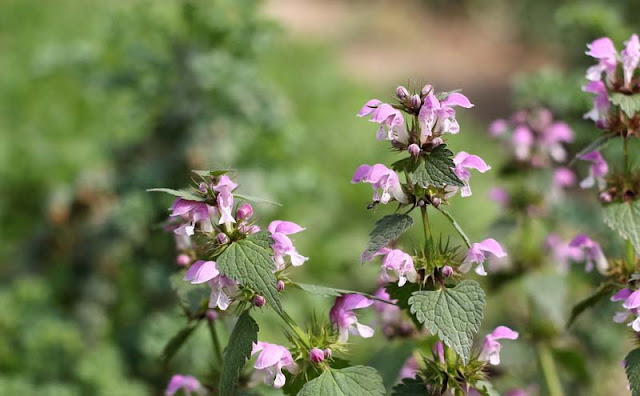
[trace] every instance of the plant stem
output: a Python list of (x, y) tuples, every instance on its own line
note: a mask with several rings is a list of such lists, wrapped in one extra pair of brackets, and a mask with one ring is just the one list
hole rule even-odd
[(557, 369), (549, 348), (547, 344), (540, 342), (536, 345), (537, 353), (541, 370), (543, 375), (548, 393), (549, 396), (563, 396), (564, 394), (558, 375)]
[(208, 325), (213, 345), (214, 354), (221, 367), (223, 363), (222, 351), (219, 340), (217, 332), (215, 328), (215, 322), (211, 320), (207, 320)]
[(628, 139), (627, 137), (623, 137), (623, 159), (624, 171), (625, 175), (630, 173), (629, 154), (629, 146)]
[(279, 314), (282, 319), (295, 334), (303, 345), (311, 350), (311, 346), (309, 345), (308, 338), (302, 330), (288, 314), (283, 310)]
[(427, 210), (427, 206), (422, 206), (421, 209), (423, 225), (423, 227), (425, 238), (425, 249), (426, 251), (430, 251), (432, 246), (432, 236), (429, 219)]
[(627, 264), (628, 269), (632, 272), (636, 271), (636, 262), (635, 251), (633, 245), (630, 240), (627, 239), (626, 242)]

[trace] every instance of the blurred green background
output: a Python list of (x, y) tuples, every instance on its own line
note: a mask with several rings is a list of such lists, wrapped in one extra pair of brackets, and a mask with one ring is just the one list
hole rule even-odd
[[(591, 63), (584, 54), (585, 43), (607, 33), (619, 44), (633, 31), (638, 2), (622, 1), (422, 1), (252, 0), (78, 1), (3, 0), (0, 4), (0, 345), (0, 395), (160, 395), (171, 374), (178, 372), (205, 377), (210, 364), (209, 343), (203, 328), (166, 368), (158, 358), (165, 343), (183, 324), (167, 278), (175, 272), (173, 239), (159, 227), (172, 199), (144, 192), (151, 187), (183, 188), (192, 169), (231, 167), (238, 169), (242, 192), (283, 203), (283, 207), (256, 206), (262, 225), (281, 217), (308, 228), (295, 239), (299, 251), (311, 259), (294, 275), (302, 281), (373, 292), (378, 265), (359, 266), (359, 254), (376, 219), (393, 208), (365, 209), (370, 197), (369, 187), (349, 184), (353, 171), (362, 163), (388, 163), (394, 159), (386, 144), (375, 141), (376, 126), (354, 116), (369, 98), (387, 99), (399, 84), (433, 83), (440, 90), (463, 88), (476, 107), (459, 115), (462, 133), (449, 139), (454, 151), (467, 150), (484, 157), (496, 170), (506, 153), (484, 133), (489, 121), (522, 106), (546, 105), (572, 125), (579, 136), (574, 151), (596, 136), (593, 127), (580, 119), (590, 105), (590, 97), (580, 92), (584, 67)], [(630, 346), (624, 327), (611, 323), (612, 304), (601, 304), (570, 332), (557, 331), (561, 377), (576, 394), (610, 395), (626, 393), (626, 381), (619, 363)], [(500, 209), (485, 196), (499, 176), (491, 172), (472, 176), (473, 197), (454, 200), (451, 211), (474, 241), (488, 236)], [(522, 386), (536, 392), (539, 375), (526, 339), (504, 348), (505, 387)], [(409, 350), (401, 341), (393, 341), (379, 351), (366, 342), (357, 342), (350, 360), (378, 367), (390, 385)], [(518, 322), (518, 307), (501, 304), (523, 293), (517, 283), (490, 296), (482, 334), (503, 322), (526, 334), (528, 321)], [(562, 209), (570, 231), (579, 225), (603, 241), (608, 233), (586, 196)], [(564, 313), (599, 280), (576, 267), (560, 288), (567, 292), (554, 307)], [(310, 310), (325, 315), (331, 301), (299, 295), (284, 298), (291, 315), (303, 322)], [(267, 311), (258, 317), (263, 341), (283, 342), (277, 319)], [(436, 227), (449, 234), (447, 222), (437, 220)]]

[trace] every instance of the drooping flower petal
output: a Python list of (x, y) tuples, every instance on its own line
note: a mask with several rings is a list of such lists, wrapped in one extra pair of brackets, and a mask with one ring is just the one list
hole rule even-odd
[(475, 270), (478, 275), (484, 276), (487, 274), (484, 268), (483, 264), (487, 257), (487, 253), (499, 258), (504, 257), (507, 255), (499, 243), (495, 239), (489, 238), (481, 242), (472, 244), (465, 258), (459, 268), (461, 272), (465, 273), (469, 271), (474, 263), (478, 264)]

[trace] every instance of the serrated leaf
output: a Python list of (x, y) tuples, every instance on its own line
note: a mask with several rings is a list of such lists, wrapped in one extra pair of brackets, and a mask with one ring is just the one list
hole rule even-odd
[(604, 207), (603, 211), (605, 223), (611, 228), (619, 233), (622, 238), (631, 241), (637, 254), (640, 254), (640, 201), (633, 201), (629, 202), (610, 204)]
[(632, 95), (626, 95), (622, 93), (612, 93), (609, 98), (612, 104), (618, 106), (629, 118), (633, 117), (636, 112), (640, 111), (640, 95), (636, 94)]
[(446, 144), (442, 144), (425, 156), (412, 175), (412, 183), (425, 188), (432, 186), (439, 188), (444, 187), (448, 185), (462, 187), (464, 184), (453, 171), (454, 163), (452, 158), (453, 154), (450, 150), (446, 148)]
[[(306, 365), (306, 371), (302, 373), (292, 374), (285, 370), (284, 372), (286, 379), (285, 385), (283, 386), (282, 390), (285, 395), (294, 396), (299, 393), (306, 383), (320, 376), (324, 372), (321, 368), (315, 365)], [(339, 369), (350, 367), (349, 361), (338, 358), (333, 358), (326, 362), (329, 364), (330, 368)]]
[(573, 307), (566, 325), (566, 328), (569, 328), (577, 318), (582, 313), (587, 309), (591, 307), (604, 298), (610, 295), (616, 288), (614, 284), (610, 283), (604, 283), (592, 294), (575, 305)]
[(225, 169), (227, 170), (220, 169), (222, 170), (192, 170), (192, 172), (202, 177), (216, 177), (221, 176), (227, 173), (234, 171), (235, 170), (229, 169)]
[(323, 297), (337, 297), (342, 295), (351, 294), (356, 294), (361, 295), (374, 300), (389, 303), (389, 301), (379, 298), (367, 293), (362, 292), (343, 289), (332, 288), (318, 285), (307, 284), (299, 283), (294, 283), (293, 286), (311, 294), (317, 295)]
[(337, 370), (333, 369), (327, 370), (318, 377), (306, 383), (297, 396), (384, 396), (386, 392), (382, 379), (374, 368), (363, 366), (355, 366)]
[(183, 328), (175, 335), (171, 338), (164, 348), (161, 356), (161, 360), (164, 364), (168, 363), (171, 359), (179, 350), (191, 336), (201, 321), (196, 321), (188, 324)]
[(640, 348), (638, 348), (633, 350), (626, 356), (625, 361), (625, 369), (630, 388), (631, 388), (632, 396), (640, 396)]
[(151, 189), (147, 189), (146, 192), (161, 192), (169, 194), (186, 200), (203, 202), (205, 199), (204, 197), (197, 195), (192, 192), (184, 190), (177, 190), (165, 188), (155, 188)]
[(277, 280), (273, 272), (275, 267), (270, 246), (273, 242), (268, 232), (264, 231), (255, 234), (245, 239), (232, 243), (217, 257), (216, 261), (218, 270), (225, 275), (230, 278), (253, 290), (266, 298), (268, 304), (274, 308), (278, 313), (282, 313), (282, 308), (276, 286)]
[(407, 283), (400, 288), (395, 282), (385, 284), (385, 289), (389, 295), (392, 300), (397, 300), (397, 306), (403, 310), (405, 310), (417, 328), (420, 328), (421, 324), (418, 320), (415, 314), (410, 312), (410, 307), (408, 301), (413, 293), (420, 290), (419, 284)]
[(262, 198), (252, 196), (244, 194), (239, 194), (233, 193), (234, 197), (243, 200), (250, 202), (258, 203), (262, 203), (277, 206), (282, 206), (282, 204), (264, 199)]
[(431, 333), (436, 334), (444, 343), (452, 348), (457, 354), (461, 356), (465, 364), (469, 361), (473, 340), (473, 336), (479, 329), (483, 315), (483, 310), (485, 303), (484, 292), (478, 283), (474, 281), (465, 280), (452, 288), (446, 288), (434, 291), (422, 291), (414, 292), (409, 300), (410, 309), (412, 313), (416, 315), (417, 319), (427, 327)]
[(374, 229), (370, 234), (370, 239), (366, 246), (364, 251), (361, 256), (361, 262), (368, 261), (372, 259), (374, 255), (379, 249), (397, 239), (413, 224), (413, 219), (409, 216), (405, 214), (392, 214), (384, 217), (377, 221)]
[(395, 171), (400, 173), (405, 171), (408, 172), (413, 173), (417, 167), (419, 163), (417, 158), (411, 156), (397, 161), (391, 164), (391, 168)]
[(419, 377), (414, 378), (407, 378), (403, 379), (401, 383), (393, 387), (391, 396), (421, 396), (428, 395), (427, 387), (424, 381)]
[(251, 355), (253, 343), (257, 341), (257, 336), (259, 329), (258, 325), (249, 314), (249, 310), (245, 310), (240, 316), (230, 336), (229, 341), (224, 353), (223, 363), (219, 387), (220, 396), (235, 395), (234, 390), (238, 382), (239, 377), (243, 369), (246, 362)]

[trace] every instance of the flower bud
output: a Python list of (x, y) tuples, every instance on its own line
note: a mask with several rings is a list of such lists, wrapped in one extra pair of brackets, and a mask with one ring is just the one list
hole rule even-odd
[(285, 285), (284, 281), (280, 280), (278, 280), (276, 286), (277, 291), (280, 292), (284, 291), (285, 287)]
[(239, 220), (243, 220), (249, 218), (253, 215), (253, 210), (252, 206), (246, 203), (240, 205), (237, 210), (236, 213), (236, 219)]
[(325, 348), (323, 352), (324, 354), (324, 358), (326, 359), (330, 359), (332, 356), (332, 350), (329, 348)]
[(216, 237), (217, 241), (221, 244), (225, 244), (229, 243), (230, 240), (228, 236), (224, 233), (219, 233)]
[(443, 276), (447, 277), (447, 278), (453, 275), (453, 270), (451, 266), (447, 265), (445, 265), (442, 269), (441, 271)]
[(206, 193), (208, 191), (208, 187), (206, 183), (202, 182), (199, 185), (199, 191), (203, 193)]
[(314, 348), (310, 350), (309, 354), (309, 358), (312, 362), (316, 363), (320, 363), (324, 361), (325, 357), (324, 358), (324, 353), (321, 349), (317, 348)]
[(218, 313), (214, 310), (210, 310), (207, 310), (206, 315), (207, 320), (212, 321), (216, 320), (218, 317)]
[(421, 93), (422, 96), (427, 96), (433, 89), (432, 85), (427, 84), (422, 88)]
[(607, 191), (604, 191), (600, 193), (599, 198), (602, 203), (608, 203), (612, 202), (613, 199), (611, 194)]
[(422, 103), (419, 95), (415, 94), (416, 95), (411, 96), (410, 103), (412, 108), (416, 109), (420, 108), (421, 103)]
[(410, 155), (414, 156), (414, 157), (419, 155), (421, 150), (419, 146), (415, 143), (408, 146), (408, 151), (410, 154)]
[(253, 305), (257, 307), (261, 307), (265, 305), (266, 303), (266, 298), (260, 295), (256, 295), (253, 300)]
[(397, 95), (398, 98), (403, 101), (407, 99), (409, 96), (409, 91), (403, 86), (398, 86), (396, 91)]
[(433, 197), (432, 199), (431, 197), (431, 202), (433, 206), (437, 208), (441, 203), (441, 198), (437, 197)]
[(434, 148), (437, 147), (443, 143), (443, 139), (439, 137), (435, 138), (431, 141), (431, 144)]
[(183, 266), (187, 266), (191, 263), (191, 259), (188, 255), (184, 254), (179, 254), (176, 258), (176, 263), (180, 266), (185, 267)]

